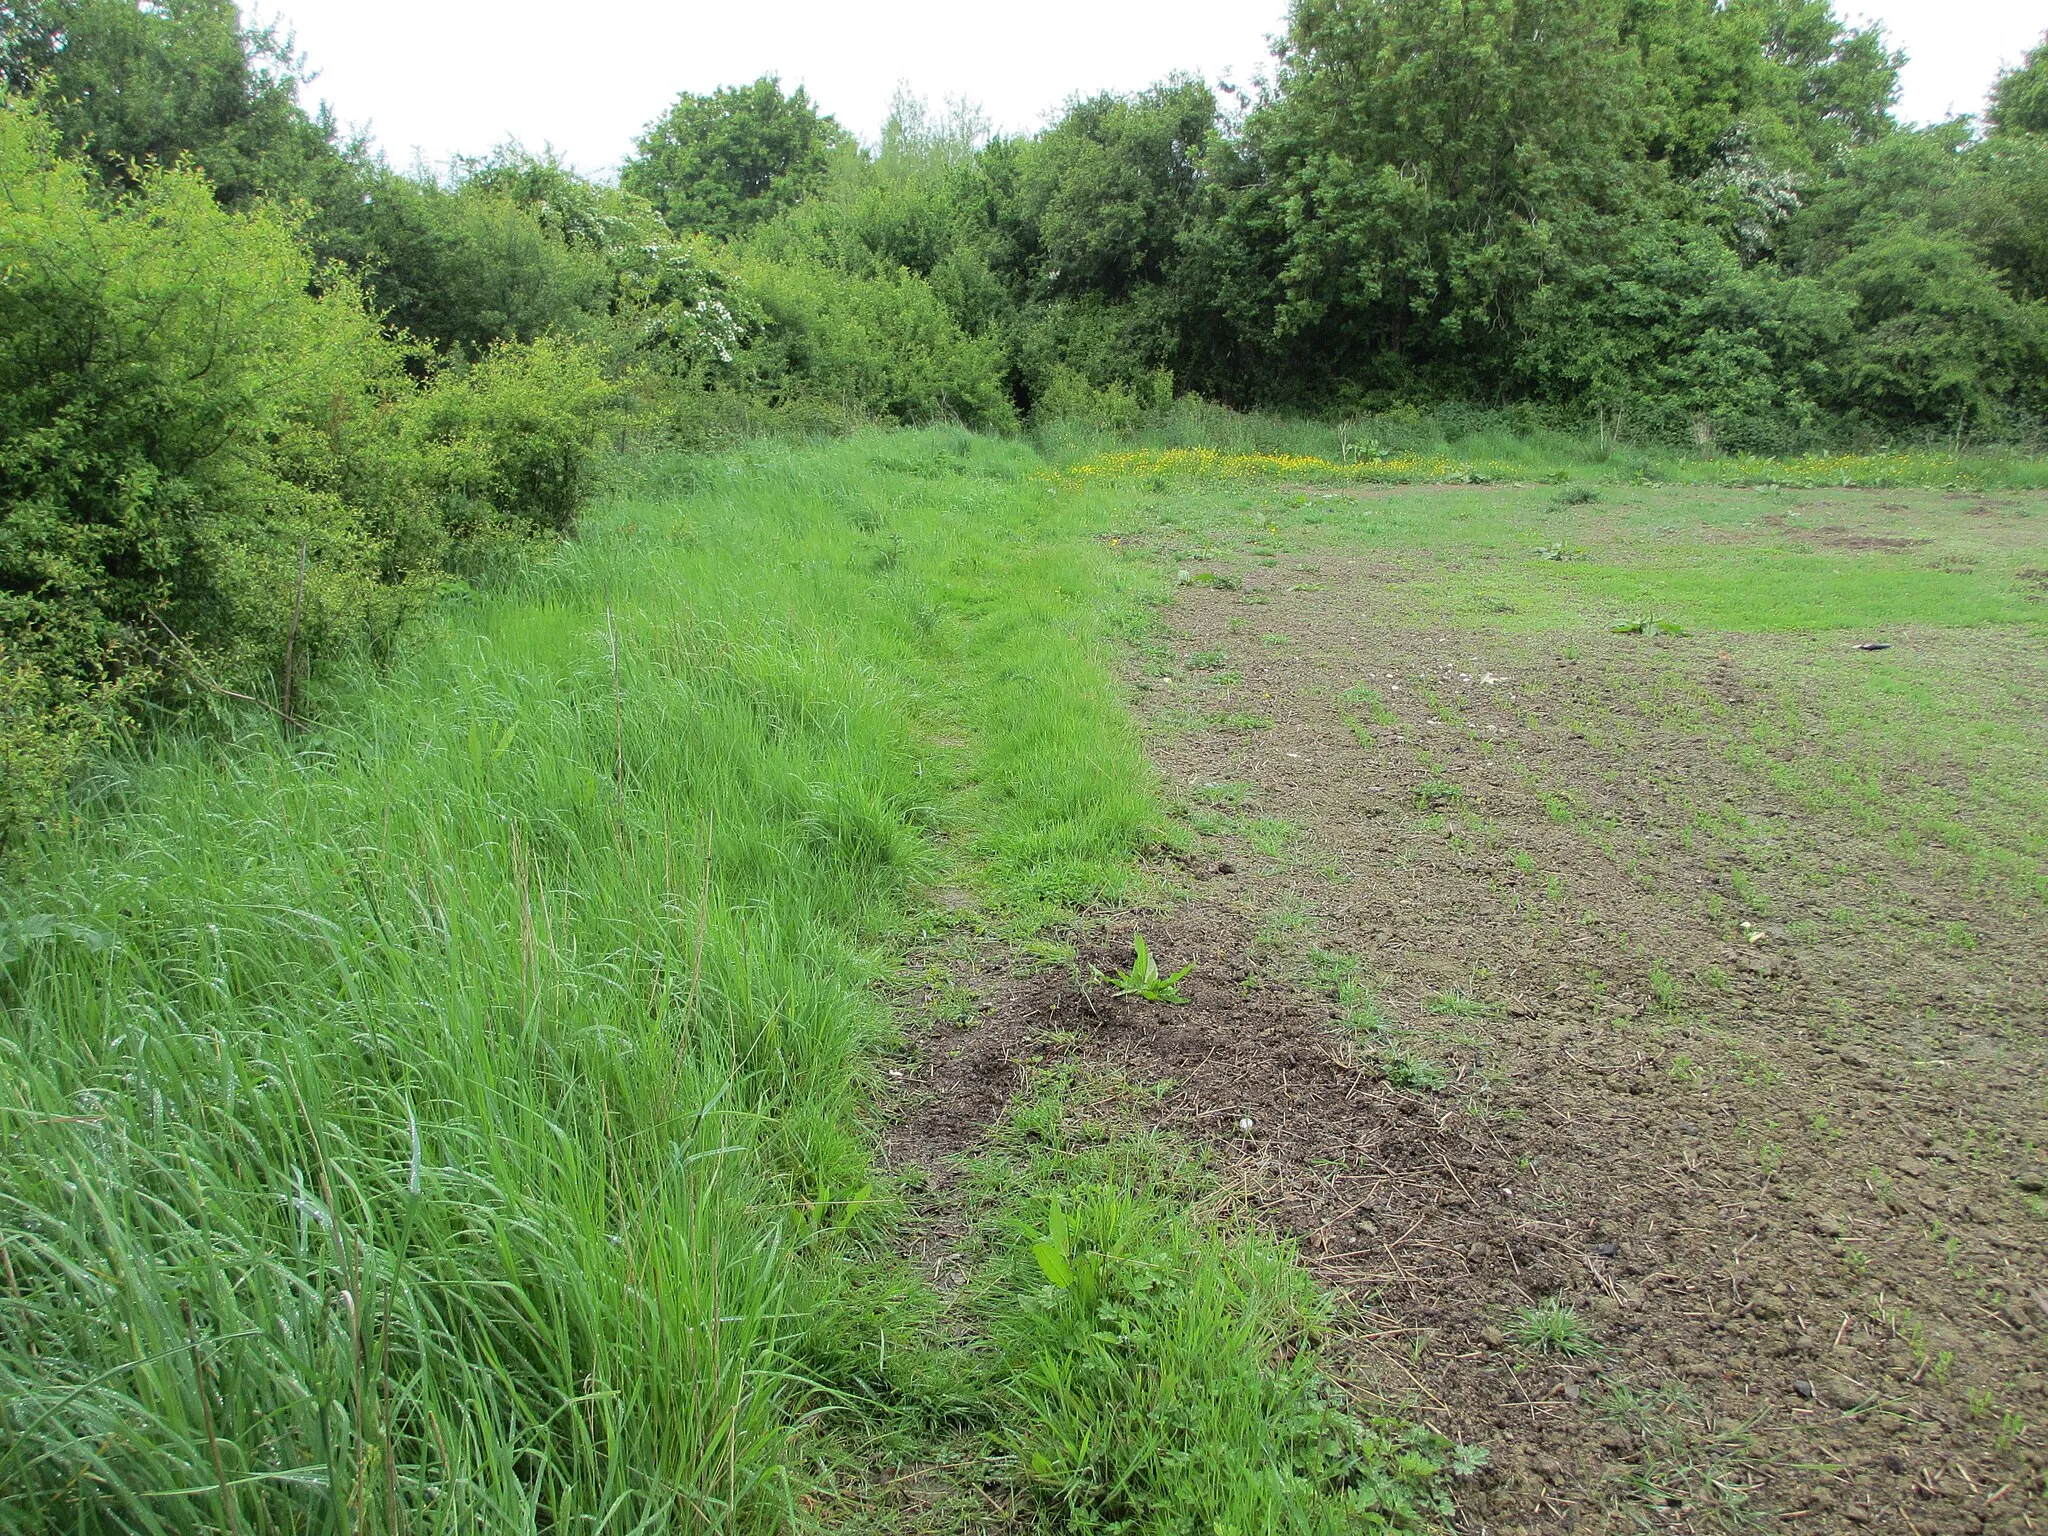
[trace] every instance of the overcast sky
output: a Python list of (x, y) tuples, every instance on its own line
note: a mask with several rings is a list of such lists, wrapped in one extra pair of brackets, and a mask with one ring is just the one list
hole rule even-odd
[[(317, 75), (310, 93), (331, 103), (344, 124), (368, 128), (395, 162), (410, 162), (416, 149), (434, 163), (514, 137), (534, 149), (549, 143), (586, 172), (607, 171), (628, 154), (634, 134), (682, 90), (698, 92), (772, 73), (799, 85), (864, 139), (875, 137), (899, 82), (934, 100), (962, 96), (980, 105), (1000, 129), (1031, 129), (1071, 94), (1140, 87), (1176, 70), (1241, 82), (1265, 67), (1268, 37), (1282, 26), (1286, 0), (1039, 0), (1019, 7), (953, 0), (616, 0), (279, 0), (243, 0), (244, 14), (285, 23)], [(1999, 67), (2019, 61), (2048, 23), (2041, 0), (1837, 0), (1843, 15), (1877, 20), (1911, 57), (1903, 79), (1902, 115), (1922, 121), (1978, 110)]]

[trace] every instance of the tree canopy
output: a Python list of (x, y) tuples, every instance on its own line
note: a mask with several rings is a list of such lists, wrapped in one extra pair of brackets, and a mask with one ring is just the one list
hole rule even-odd
[(825, 180), (833, 154), (851, 141), (834, 118), (818, 113), (802, 86), (785, 95), (775, 77), (764, 77), (747, 86), (721, 88), (707, 95), (681, 94), (665, 116), (647, 128), (621, 175), (622, 186), (647, 198), (676, 229), (730, 237), (754, 227), (815, 193)]

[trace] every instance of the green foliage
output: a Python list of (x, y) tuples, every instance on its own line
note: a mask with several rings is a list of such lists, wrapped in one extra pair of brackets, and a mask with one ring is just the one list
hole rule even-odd
[(488, 181), (445, 187), (431, 180), (398, 175), (372, 163), (360, 170), (358, 198), (317, 216), (306, 231), (319, 255), (361, 273), (370, 300), (394, 330), (443, 354), (474, 358), (501, 341), (528, 341), (551, 330), (579, 330), (590, 315), (603, 312), (613, 295), (614, 276), (601, 251), (570, 243), (522, 202)]
[(2048, 135), (2048, 35), (2031, 51), (2021, 65), (2002, 72), (1995, 84), (1987, 117), (1996, 133)]
[[(116, 789), (67, 835), (35, 843), (0, 896), (0, 988), (11, 1022), (0, 1048), (0, 1234), (10, 1265), (0, 1344), (0, 1527), (61, 1530), (108, 1520), (143, 1533), (342, 1527), (381, 1532), (618, 1523), (645, 1531), (788, 1529), (793, 1422), (877, 1342), (854, 1278), (874, 1216), (858, 1102), (885, 1024), (876, 996), (885, 936), (941, 855), (937, 827), (973, 825), (1005, 890), (1110, 895), (1154, 813), (1143, 758), (1101, 658), (1114, 563), (1089, 535), (1101, 508), (1047, 507), (1027, 448), (939, 432), (752, 453), (708, 468), (680, 455), (641, 463), (642, 492), (601, 513), (541, 573), (468, 604), (389, 668), (326, 682), (327, 726), (287, 739), (258, 719), (230, 736), (172, 736), (105, 767)], [(886, 509), (907, 550), (886, 576), (850, 559), (853, 505)], [(976, 743), (955, 768), (925, 745), (942, 728)], [(901, 1316), (881, 1316), (881, 1348), (897, 1356)]]
[(1023, 1484), (1058, 1527), (1077, 1531), (1399, 1533), (1428, 1531), (1450, 1513), (1449, 1477), (1477, 1468), (1486, 1455), (1413, 1425), (1363, 1415), (1325, 1374), (1314, 1345), (1328, 1315), (1309, 1278), (1281, 1246), (1213, 1214), (1213, 1178), (1118, 1110), (1115, 1087), (1107, 1103), (1063, 1075), (1041, 1075), (974, 1173), (996, 1208), (988, 1225), (995, 1252), (975, 1288), (975, 1304), (994, 1351), (989, 1365), (1000, 1443), (1013, 1454)]
[[(314, 270), (288, 223), (266, 208), (227, 212), (196, 172), (144, 171), (130, 197), (105, 202), (76, 163), (54, 158), (50, 132), (32, 112), (0, 107), (0, 243), (10, 279), (0, 289), (0, 630), (6, 648), (9, 752), (37, 765), (7, 783), (0, 837), (43, 808), (68, 750), (103, 735), (106, 717), (146, 695), (228, 690), (291, 699), (301, 674), (325, 655), (358, 647), (387, 653), (400, 626), (432, 596), (449, 540), (443, 505), (453, 493), (500, 516), (559, 531), (586, 489), (597, 381), (566, 346), (502, 351), (447, 388), (421, 392), (347, 278), (329, 272), (314, 293)], [(52, 729), (38, 748), (27, 720), (40, 698)]]
[(1111, 983), (1117, 995), (1183, 1006), (1187, 999), (1179, 992), (1177, 984), (1194, 970), (1192, 963), (1170, 973), (1161, 972), (1142, 933), (1133, 933), (1134, 958), (1130, 966), (1105, 977), (1098, 972), (1095, 979)]
[(13, 0), (0, 8), (0, 84), (17, 97), (37, 92), (63, 146), (118, 187), (135, 188), (147, 166), (185, 163), (203, 170), (222, 202), (235, 208), (277, 193), (315, 197), (339, 169), (331, 130), (307, 116), (297, 101), (301, 67), (276, 27), (244, 28), (233, 0), (166, 0), (143, 6), (131, 0)]
[(647, 128), (621, 175), (621, 184), (657, 207), (673, 228), (725, 236), (738, 234), (793, 206), (822, 186), (834, 154), (848, 143), (836, 120), (817, 112), (802, 86), (786, 96), (774, 77), (764, 77), (747, 86), (722, 88), (704, 96), (681, 94), (666, 116)]
[(1996, 417), (2005, 401), (2036, 410), (2048, 405), (2048, 305), (2018, 301), (1962, 239), (1909, 226), (1892, 230), (1845, 256), (1828, 274), (1830, 283), (1853, 299), (1853, 331), (1836, 363), (1832, 395), (1840, 409), (1896, 431), (1930, 420), (1969, 423)]
[(67, 142), (131, 186), (130, 158), (191, 156), (234, 207), (264, 196), (302, 199), (316, 258), (346, 265), (396, 331), (458, 358), (556, 331), (591, 342), (644, 425), (695, 441), (778, 423), (815, 426), (882, 417), (1003, 425), (1019, 410), (1055, 435), (1133, 431), (1160, 414), (1166, 390), (1315, 411), (1521, 400), (1546, 424), (1594, 425), (1603, 440), (1754, 455), (1926, 436), (2028, 438), (2041, 430), (2041, 305), (2048, 296), (2048, 139), (2030, 113), (2048, 44), (2001, 80), (1983, 141), (1961, 123), (1902, 130), (1890, 117), (1899, 60), (1876, 29), (1847, 25), (1828, 0), (1302, 0), (1292, 9), (1274, 87), (1230, 111), (1197, 79), (1075, 100), (1040, 134), (993, 140), (971, 110), (937, 114), (901, 92), (875, 152), (774, 78), (677, 99), (609, 189), (511, 146), (435, 177), (398, 174), (297, 107), (297, 67), (273, 33), (241, 28), (223, 0), (134, 8), (122, 0), (41, 0), (8, 8), (4, 62), (16, 90), (39, 77)]
[(421, 446), (426, 478), (443, 494), (448, 531), (457, 538), (473, 534), (496, 522), (510, 521), (529, 533), (566, 534), (592, 490), (591, 444), (611, 391), (588, 350), (554, 337), (543, 337), (529, 347), (501, 346), (425, 394), (410, 416), (409, 435)]
[(872, 413), (911, 423), (951, 419), (984, 429), (1011, 426), (1015, 414), (1004, 386), (1001, 353), (990, 339), (968, 336), (925, 279), (903, 268), (873, 277), (852, 275), (814, 262), (760, 262), (741, 265), (738, 274), (765, 321), (748, 360), (764, 387), (836, 406), (851, 421)]
[(1056, 1193), (1047, 1201), (1047, 1231), (1028, 1242), (1031, 1273), (1009, 1277), (1014, 1310), (997, 1317), (994, 1334), (1017, 1406), (1010, 1436), (1028, 1486), (1074, 1530), (1254, 1531), (1280, 1524), (1309, 1532), (1419, 1532), (1450, 1509), (1439, 1485), (1450, 1446), (1425, 1430), (1360, 1419), (1324, 1380), (1307, 1350), (1280, 1351), (1315, 1321), (1313, 1292), (1287, 1256), (1246, 1236), (1221, 1246), (1201, 1242), (1191, 1223), (1174, 1220), (1160, 1204), (1117, 1188), (1077, 1189), (1071, 1216)]

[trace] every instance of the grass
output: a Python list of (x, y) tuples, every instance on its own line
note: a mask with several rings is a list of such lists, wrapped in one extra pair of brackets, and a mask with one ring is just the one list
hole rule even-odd
[(1313, 485), (1535, 481), (1570, 485), (1556, 500), (1569, 503), (1591, 500), (1584, 492), (1609, 484), (1763, 485), (1813, 489), (1851, 486), (1986, 489), (2048, 488), (2048, 458), (2000, 444), (1954, 451), (1906, 447), (1811, 451), (1775, 457), (1683, 450), (1655, 442), (1614, 442), (1488, 413), (1451, 412), (1440, 418), (1407, 409), (1334, 421), (1238, 412), (1188, 396), (1123, 438), (1062, 427), (1044, 435), (1045, 446), (1064, 474), (1086, 479), (1114, 478), (1158, 492), (1191, 480), (1258, 481)]
[[(1511, 483), (1451, 490), (1389, 486), (1356, 497), (1252, 480), (1184, 478), (1168, 501), (1178, 527), (1223, 559), (1280, 549), (1302, 559), (1341, 553), (1379, 567), (1374, 585), (1421, 624), (1546, 647), (1586, 665), (1627, 664), (1640, 679), (1619, 709), (1587, 724), (1624, 742), (1676, 729), (1714, 738), (1745, 768), (1810, 813), (1848, 824), (1933, 874), (1957, 869), (1986, 894), (2037, 906), (2048, 893), (2048, 783), (2027, 767), (2048, 745), (2034, 700), (2043, 685), (2041, 638), (2048, 633), (2048, 565), (2039, 495), (1783, 484), (1725, 484), (1673, 474), (1655, 482), (1604, 484), (1596, 501), (1567, 501), (1547, 484)], [(1368, 750), (1401, 725), (1395, 681), (1377, 678), (1340, 694), (1341, 720)], [(1730, 871), (1732, 897), (1760, 915), (1772, 904), (1757, 871)], [(1750, 697), (1735, 704), (1702, 683), (1702, 668), (1724, 660)], [(1707, 834), (1746, 848), (1777, 834), (1722, 818)], [(1458, 785), (1435, 777), (1412, 792), (1420, 810), (1454, 805)], [(1584, 820), (1567, 793), (1542, 786), (1550, 816), (1564, 826)], [(2011, 485), (2037, 484), (2041, 460), (2014, 461)], [(1543, 561), (1529, 551), (1552, 546), (1581, 551), (1583, 559)], [(1517, 701), (1533, 722), (1547, 713), (1544, 697), (1524, 692)], [(1216, 719), (1225, 729), (1253, 727), (1254, 719)], [(1291, 451), (1282, 436), (1260, 451)]]
[(1530, 1353), (1576, 1358), (1596, 1353), (1596, 1346), (1586, 1326), (1571, 1306), (1556, 1298), (1549, 1298), (1537, 1304), (1520, 1309), (1511, 1321), (1509, 1335), (1519, 1347)]
[(0, 1041), (0, 1238), (9, 1266), (0, 1322), (0, 1525), (35, 1530), (99, 1515), (133, 1531), (522, 1528), (781, 1529), (795, 1517), (792, 1423), (815, 1405), (861, 1395), (842, 1319), (861, 1315), (864, 1251), (883, 1217), (860, 1124), (871, 1052), (891, 1027), (871, 988), (919, 885), (958, 865), (1022, 931), (1062, 905), (1119, 893), (1155, 822), (1150, 780), (1100, 650), (1121, 577), (1084, 536), (1091, 510), (1046, 499), (1024, 448), (938, 432), (922, 440), (961, 471), (943, 488), (877, 463), (890, 439), (751, 451), (723, 462), (658, 461), (544, 571), (447, 615), (442, 635), (392, 670), (329, 689), (321, 729), (288, 739), (255, 725), (168, 741), (151, 758), (110, 762), (76, 832), (34, 849), (1, 899), (9, 1030)]
[[(1345, 1402), (1317, 1362), (1328, 1304), (1190, 1155), (1068, 1086), (1032, 1091), (975, 1175), (977, 1276), (957, 1316), (890, 1253), (894, 1203), (862, 1128), (891, 1021), (878, 990), (928, 885), (971, 889), (981, 923), (1047, 955), (1075, 907), (1139, 895), (1138, 855), (1170, 834), (1108, 658), (1177, 576), (1107, 542), (1132, 524), (1127, 476), (1056, 474), (1030, 447), (945, 431), (649, 460), (551, 563), (444, 612), (436, 636), (389, 669), (329, 681), (302, 735), (231, 719), (106, 764), (65, 831), (25, 851), (0, 897), (0, 1253), (0, 1528), (189, 1532), (592, 1528), (750, 1531), (826, 1525), (836, 1478), (866, 1463), (957, 1460), (969, 1482), (1006, 1484), (1053, 1528), (1412, 1529), (1439, 1517), (1455, 1450)], [(2048, 899), (2048, 791), (2040, 778), (2038, 536), (2017, 499), (1980, 518), (1944, 495), (1810, 499), (1784, 485), (1836, 475), (2033, 485), (2033, 468), (1812, 462), (1730, 485), (1734, 469), (1613, 456), (1595, 501), (1557, 495), (1558, 442), (1459, 445), (1540, 485), (1309, 494), (1285, 482), (1316, 467), (1158, 477), (1209, 560), (1363, 549), (1430, 620), (1627, 652), (1649, 681), (1616, 720), (1725, 736), (1737, 761), (1808, 808), (2027, 903)], [(1397, 1084), (1428, 1091), (1448, 1074), (1402, 1052), (1351, 962), (1318, 969)], [(1516, 1322), (1526, 1348), (1571, 1356), (1593, 1346), (1571, 1309), (1549, 1302)], [(1738, 713), (1695, 679), (1735, 634), (1757, 699)], [(1413, 697), (1383, 679), (1341, 700), (1388, 729)], [(1221, 453), (1330, 456), (1257, 423)], [(1698, 834), (1764, 848), (1784, 830), (1728, 816)], [(1240, 811), (1257, 791), (1236, 781), (1191, 787), (1190, 800)], [(1259, 942), (1295, 942), (1311, 914), (1280, 904)], [(1273, 717), (1233, 708), (1204, 718), (1223, 732), (1261, 732)], [(1414, 808), (1454, 812), (1465, 792), (1432, 778)], [(1761, 916), (1770, 881), (1732, 871), (1730, 889)], [(1598, 811), (1549, 796), (1559, 827), (1595, 827)], [(1336, 447), (1379, 466), (1434, 446)], [(1294, 830), (1267, 819), (1246, 832), (1279, 858)], [(1424, 1006), (1455, 1017), (1493, 1006), (1445, 991)], [(1677, 978), (1651, 971), (1666, 1013), (1685, 1003)], [(1875, 632), (1913, 643), (1857, 654), (1845, 642)], [(1644, 614), (1665, 633), (1608, 634)]]
[(1315, 1345), (1332, 1320), (1326, 1303), (1285, 1250), (1233, 1215), (1229, 1192), (1175, 1141), (1144, 1129), (1127, 1085), (1064, 1071), (1039, 1073), (973, 1172), (988, 1259), (974, 1298), (1010, 1396), (1001, 1436), (1052, 1528), (1337, 1532), (1433, 1530), (1450, 1513), (1449, 1480), (1484, 1457), (1416, 1425), (1362, 1415), (1328, 1384)]
[[(622, 488), (550, 562), (443, 612), (436, 632), (393, 667), (328, 681), (303, 734), (233, 719), (108, 764), (68, 831), (29, 850), (0, 902), (0, 977), (13, 1027), (0, 1043), (0, 1234), (9, 1304), (0, 1314), (0, 1527), (38, 1531), (107, 1522), (134, 1532), (874, 1528), (905, 1465), (948, 1469), (957, 1489), (1005, 1486), (1057, 1527), (1424, 1531), (1446, 1517), (1449, 1479), (1483, 1459), (1410, 1424), (1363, 1415), (1318, 1363), (1330, 1307), (1284, 1247), (1256, 1234), (1186, 1151), (1124, 1123), (1079, 1142), (1090, 1109), (1043, 1094), (1019, 1107), (978, 1181), (977, 1281), (951, 1308), (895, 1254), (896, 1196), (872, 1166), (866, 1122), (879, 1051), (894, 1037), (882, 982), (934, 884), (972, 889), (981, 926), (1046, 955), (1077, 905), (1128, 900), (1167, 819), (1106, 661), (1172, 576), (1128, 569), (1102, 542), (1122, 510), (1114, 495), (1047, 496), (1030, 448), (942, 431), (627, 463)], [(1250, 789), (1218, 783), (1196, 797), (1241, 807)]]

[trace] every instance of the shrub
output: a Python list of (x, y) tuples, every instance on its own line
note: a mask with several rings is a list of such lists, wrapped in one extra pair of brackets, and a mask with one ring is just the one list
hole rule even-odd
[(500, 345), (474, 365), (449, 375), (421, 398), (413, 413), (413, 430), (430, 478), (443, 495), (448, 531), (457, 538), (477, 534), (498, 519), (525, 532), (567, 533), (590, 489), (591, 453), (611, 391), (590, 351), (571, 342), (544, 336), (528, 346)]
[(955, 419), (974, 427), (1002, 428), (1014, 425), (1015, 414), (1004, 385), (1005, 366), (999, 348), (991, 339), (969, 337), (921, 276), (902, 270), (876, 277), (853, 276), (808, 261), (746, 266), (742, 276), (766, 319), (766, 334), (757, 342), (755, 360), (767, 383), (781, 382), (786, 393), (834, 402), (850, 412), (891, 417), (906, 424)]
[(197, 172), (144, 170), (132, 196), (109, 202), (79, 165), (57, 158), (48, 124), (20, 104), (0, 105), (0, 514), (0, 678), (8, 775), (0, 789), (0, 841), (45, 809), (71, 766), (136, 701), (217, 692), (276, 696), (288, 714), (296, 681), (318, 657), (344, 647), (387, 651), (401, 624), (431, 596), (449, 543), (449, 508), (459, 534), (488, 519), (560, 532), (584, 494), (602, 382), (580, 352), (556, 342), (502, 348), (424, 393), (346, 275), (315, 271), (292, 223), (270, 208), (226, 212)]

